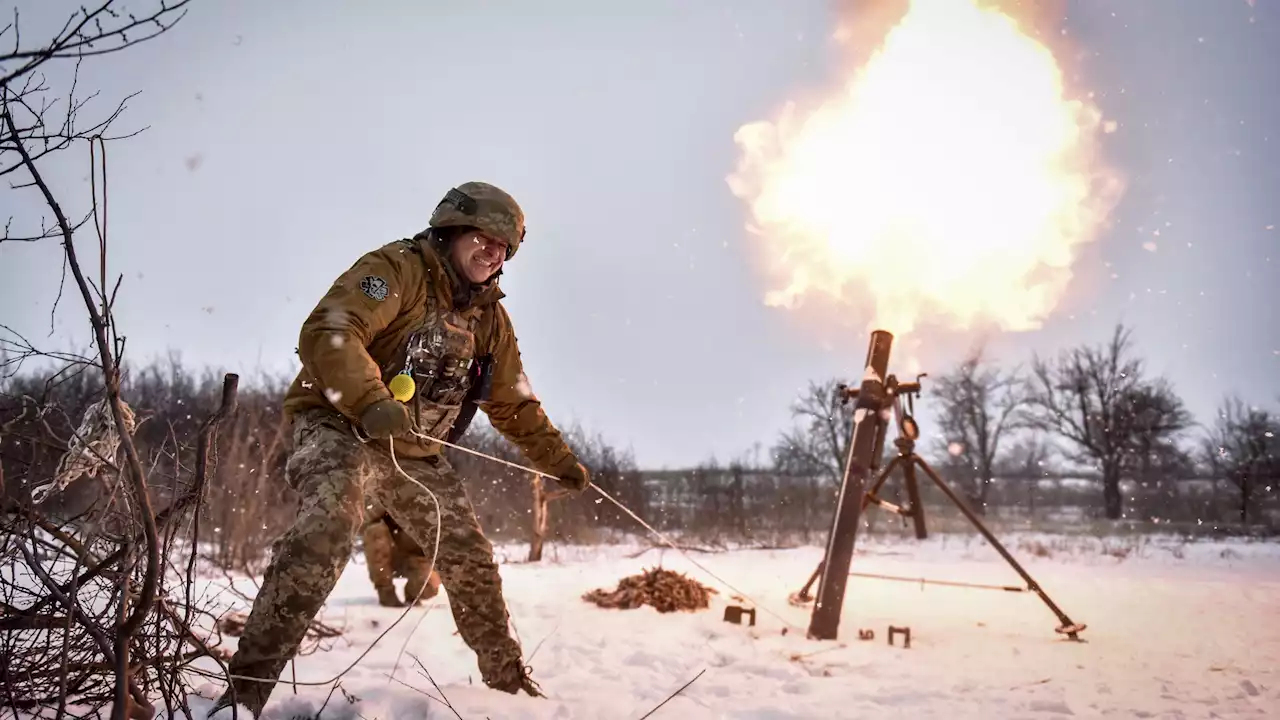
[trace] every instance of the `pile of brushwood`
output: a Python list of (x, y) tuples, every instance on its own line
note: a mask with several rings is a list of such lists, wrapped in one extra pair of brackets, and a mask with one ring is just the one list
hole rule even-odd
[(630, 576), (622, 579), (615, 590), (596, 589), (584, 594), (583, 599), (604, 608), (634, 609), (646, 604), (663, 613), (678, 611), (694, 611), (708, 608), (711, 594), (715, 591), (680, 573), (660, 568), (645, 569), (642, 574)]

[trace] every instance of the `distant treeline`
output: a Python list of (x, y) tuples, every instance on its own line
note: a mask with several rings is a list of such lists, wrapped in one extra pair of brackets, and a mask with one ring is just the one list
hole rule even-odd
[[(1036, 360), (1027, 374), (997, 367), (976, 353), (947, 375), (929, 381), (930, 400), (940, 413), (940, 427), (916, 449), (973, 508), (1003, 526), (1062, 527), (1114, 520), (1187, 528), (1274, 528), (1280, 518), (1280, 428), (1274, 411), (1228, 397), (1213, 425), (1196, 431), (1178, 396), (1164, 379), (1146, 377), (1131, 353), (1128, 332), (1120, 327), (1107, 345), (1072, 349), (1051, 360)], [(835, 380), (814, 383), (791, 409), (798, 424), (775, 442), (768, 456), (677, 471), (642, 472), (630, 454), (580, 426), (565, 428), (566, 436), (602, 488), (658, 529), (700, 542), (741, 541), (768, 544), (821, 541), (830, 522), (852, 425), (851, 407), (838, 401)], [(215, 473), (202, 507), (200, 533), (214, 560), (228, 567), (254, 567), (294, 515), (297, 499), (282, 475), (292, 441), (282, 421), (280, 401), (291, 377), (242, 378), (236, 415), (219, 432)], [(39, 370), (27, 367), (0, 380), (0, 465), (6, 497), (23, 498), (53, 476), (87, 408), (102, 395), (97, 371), (77, 366)], [(135, 441), (150, 473), (149, 483), (158, 505), (191, 482), (196, 432), (219, 402), (223, 374), (212, 370), (193, 371), (174, 358), (127, 371), (122, 394), (137, 416)], [(482, 526), (495, 539), (527, 538), (535, 525), (535, 481), (526, 473), (449, 448), (446, 455), (466, 479)], [(596, 543), (613, 531), (638, 532), (637, 522), (597, 496), (550, 502), (547, 539)], [(106, 485), (100, 477), (79, 479), (45, 508), (59, 517), (74, 517), (100, 499)], [(933, 529), (960, 529), (965, 523), (949, 501), (921, 474), (922, 501)], [(521, 454), (480, 416), (461, 444), (518, 463)], [(902, 531), (902, 521), (873, 507), (865, 520), (874, 531)], [(907, 501), (900, 473), (885, 486), (881, 498), (903, 506)], [(885, 441), (885, 462), (896, 452), (892, 427)]]

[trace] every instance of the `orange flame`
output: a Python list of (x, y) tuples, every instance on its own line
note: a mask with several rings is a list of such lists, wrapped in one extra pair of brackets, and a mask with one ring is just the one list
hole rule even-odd
[(1121, 193), (1121, 180), (1099, 159), (1099, 134), (1114, 129), (1090, 101), (1067, 98), (1062, 74), (1051, 52), (1009, 16), (971, 0), (911, 0), (904, 16), (842, 91), (806, 113), (789, 103), (774, 122), (759, 121), (741, 127), (733, 137), (742, 150), (738, 168), (726, 179), (733, 193), (748, 203), (751, 219), (746, 228), (760, 239), (761, 257), (783, 282), (765, 295), (770, 306), (798, 307), (805, 298), (828, 297), (859, 306), (870, 324), (902, 335), (925, 323), (962, 330), (990, 324), (1012, 332), (1037, 328), (1065, 295), (1081, 246), (1093, 241)]

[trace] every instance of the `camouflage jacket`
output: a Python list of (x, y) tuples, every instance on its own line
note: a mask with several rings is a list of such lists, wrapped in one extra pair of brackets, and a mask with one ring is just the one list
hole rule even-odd
[[(428, 300), (474, 321), (477, 355), (492, 354), (492, 384), (488, 400), (479, 404), (497, 430), (517, 446), (537, 469), (559, 476), (578, 461), (529, 388), (511, 320), (500, 301), (505, 296), (495, 280), (483, 287), (467, 288), (425, 237), (397, 241), (365, 254), (333, 283), (302, 325), (297, 351), (303, 365), (284, 399), (284, 409), (287, 419), (308, 408), (328, 408), (357, 425), (362, 412), (376, 401), (393, 398), (386, 384), (401, 367), (409, 337), (423, 325), (428, 313)], [(395, 439), (396, 454), (408, 457), (426, 457), (439, 454), (442, 448), (438, 443), (409, 436)]]

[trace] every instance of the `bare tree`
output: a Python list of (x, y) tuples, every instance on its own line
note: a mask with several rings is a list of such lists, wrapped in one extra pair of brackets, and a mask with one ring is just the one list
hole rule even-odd
[(998, 464), (1002, 475), (1015, 478), (1026, 484), (1026, 504), (1029, 517), (1034, 521), (1037, 507), (1037, 491), (1042, 480), (1050, 474), (1051, 448), (1042, 435), (1026, 434), (1020, 438), (1003, 455)]
[(800, 422), (798, 426), (784, 433), (773, 448), (774, 465), (780, 472), (798, 475), (817, 475), (827, 478), (836, 487), (841, 483), (853, 427), (853, 403), (842, 403), (838, 392), (839, 380), (831, 379), (821, 382), (811, 381), (806, 391), (792, 404), (791, 415)]
[(1120, 485), (1124, 472), (1132, 467), (1133, 457), (1142, 447), (1167, 438), (1185, 426), (1185, 413), (1166, 383), (1145, 381), (1143, 363), (1132, 354), (1131, 331), (1118, 324), (1109, 342), (1101, 346), (1082, 346), (1065, 351), (1053, 362), (1035, 358), (1033, 387), (1030, 398), (1034, 426), (1059, 434), (1070, 443), (1075, 459), (1096, 467), (1101, 471), (1105, 517), (1118, 520), (1123, 514), (1123, 500)]
[(1025, 383), (1014, 370), (1004, 370), (986, 363), (980, 348), (971, 354), (951, 373), (936, 380), (934, 393), (940, 400), (940, 414), (941, 444), (968, 470), (971, 504), (976, 513), (984, 513), (1002, 442), (1019, 427), (1028, 399)]
[(1216, 421), (1205, 442), (1204, 452), (1206, 462), (1213, 471), (1215, 484), (1219, 477), (1225, 477), (1240, 490), (1239, 517), (1241, 524), (1249, 524), (1258, 492), (1275, 485), (1280, 479), (1280, 420), (1268, 410), (1247, 405), (1238, 397), (1233, 396), (1224, 400), (1219, 409)]
[(1122, 398), (1118, 415), (1121, 435), (1129, 437), (1131, 445), (1123, 460), (1123, 472), (1141, 488), (1149, 500), (1143, 509), (1151, 516), (1165, 515), (1176, 496), (1176, 491), (1169, 478), (1190, 476), (1193, 472), (1194, 462), (1190, 454), (1179, 443), (1180, 437), (1193, 423), (1193, 419), (1174, 389), (1164, 378), (1157, 378), (1133, 389)]
[[(105, 151), (111, 127), (123, 111), (127, 97), (96, 122), (82, 123), (79, 116), (96, 93), (82, 99), (76, 92), (80, 65), (87, 58), (118, 52), (164, 33), (185, 14), (186, 0), (173, 0), (141, 14), (132, 14), (112, 0), (73, 12), (53, 36), (25, 46), (18, 10), (0, 33), (0, 41), (12, 41), (12, 50), (0, 55), (0, 175), (28, 178), (12, 189), (33, 189), (50, 214), (14, 233), (10, 217), (0, 242), (57, 239), (63, 248), (64, 268), (70, 270), (88, 316), (95, 357), (62, 357), (72, 373), (92, 367), (100, 379), (98, 401), (90, 407), (66, 447), (65, 462), (51, 484), (56, 492), (76, 473), (102, 473), (116, 501), (109, 517), (97, 517), (93, 528), (78, 538), (42, 517), (31, 503), (21, 504), (6, 515), (5, 549), (14, 549), (49, 594), (43, 599), (21, 607), (6, 605), (31, 618), (41, 618), (38, 607), (60, 605), (66, 614), (61, 622), (68, 633), (76, 625), (92, 639), (96, 656), (87, 667), (106, 666), (114, 673), (111, 720), (150, 716), (154, 711), (139, 677), (155, 671), (156, 658), (134, 658), (135, 653), (147, 654), (134, 635), (167, 604), (157, 600), (165, 567), (161, 539), (165, 524), (157, 521), (143, 460), (134, 442), (135, 417), (121, 396), (123, 342), (112, 313), (120, 278), (110, 284), (107, 269), (107, 224)], [(41, 170), (46, 157), (80, 146), (90, 158), (91, 208), (79, 219), (70, 216)], [(75, 575), (81, 565), (91, 568), (87, 575), (112, 580), (115, 589), (106, 603), (107, 617), (86, 609), (75, 593), (85, 580)], [(98, 250), (97, 282), (84, 272), (77, 247), (77, 234), (90, 222)], [(52, 91), (44, 72), (47, 65), (74, 60), (68, 87), (63, 95)], [(60, 714), (65, 710), (69, 674), (76, 674), (76, 692), (86, 691), (86, 666), (69, 667), (63, 660)], [(61, 559), (75, 564), (70, 585), (57, 581), (51, 564)], [(23, 348), (23, 357), (45, 356), (14, 332), (16, 339), (6, 343)], [(179, 503), (165, 521), (180, 519), (190, 507)], [(164, 672), (148, 676), (162, 685)], [(179, 629), (179, 644), (188, 642)], [(197, 468), (201, 481), (206, 468)]]

